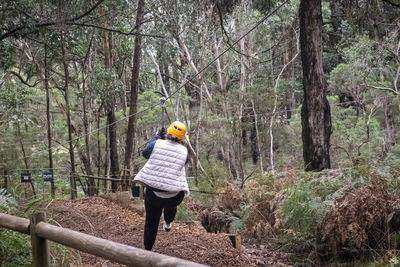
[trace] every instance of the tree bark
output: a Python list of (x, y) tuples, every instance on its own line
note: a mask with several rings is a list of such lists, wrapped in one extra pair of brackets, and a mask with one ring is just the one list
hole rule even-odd
[[(100, 114), (102, 107), (100, 106), (97, 111), (96, 117), (97, 121), (97, 176), (100, 177), (101, 171), (101, 153), (100, 134)], [(103, 185), (103, 189), (106, 188), (106, 180), (104, 180)], [(99, 189), (100, 191), (100, 180), (98, 180), (98, 184), (97, 186)], [(107, 146), (107, 141), (106, 144), (106, 151), (108, 151)], [(107, 132), (107, 127), (106, 129), (106, 134)], [(104, 189), (103, 191), (105, 191)]]
[(388, 96), (384, 96), (386, 97), (383, 100), (384, 109), (385, 121), (385, 153), (389, 152), (392, 147), (396, 144), (396, 130), (392, 113), (391, 104), (390, 100)]
[(64, 77), (65, 81), (64, 88), (64, 94), (67, 116), (68, 139), (69, 145), (70, 162), (71, 166), (70, 181), (70, 195), (71, 199), (76, 199), (77, 197), (77, 191), (75, 173), (75, 162), (73, 145), (72, 136), (72, 127), (70, 111), (71, 110), (69, 102), (69, 74), (68, 65), (65, 56), (64, 39), (62, 35), (62, 46), (61, 44), (62, 52), (62, 60), (64, 71)]
[[(109, 141), (110, 155), (111, 175), (113, 179), (111, 185), (112, 192), (116, 192), (119, 186), (119, 182), (116, 178), (118, 177), (119, 173), (119, 163), (117, 147), (117, 129), (115, 113), (115, 109), (116, 101), (115, 96), (110, 93), (110, 99), (107, 108), (108, 108), (107, 117), (107, 121), (109, 132)], [(111, 70), (112, 66), (111, 42), (108, 32), (104, 32), (104, 39), (103, 43), (104, 53), (104, 62), (106, 70)], [(104, 15), (104, 10), (101, 10), (102, 15)], [(104, 24), (107, 26), (107, 23)]]
[[(22, 140), (22, 134), (20, 128), (20, 124), (21, 123), (17, 122), (17, 132), (18, 138), (20, 145), (24, 160), (25, 167), (27, 171), (29, 171), (29, 167), (28, 163), (24, 146)], [(31, 179), (30, 184), (31, 185), (33, 192), (34, 196), (36, 197), (36, 193), (34, 185)]]
[(44, 54), (45, 52), (44, 59), (44, 82), (46, 94), (46, 111), (47, 127), (48, 149), (49, 170), (52, 175), (53, 179), (51, 181), (51, 194), (54, 199), (55, 196), (55, 190), (54, 177), (53, 168), (52, 147), (52, 142), (51, 127), (50, 100), (49, 91), (48, 72), (47, 51), (47, 47), (48, 46), (44, 45)]
[[(139, 82), (139, 77), (141, 54), (141, 35), (137, 34), (135, 37), (135, 41), (133, 63), (131, 83), (130, 107), (129, 112), (128, 128), (127, 132), (126, 141), (125, 158), (124, 162), (127, 169), (133, 168), (133, 164), (132, 153), (134, 149), (135, 127), (136, 120), (136, 116), (134, 115), (137, 111), (138, 90)], [(140, 33), (140, 27), (142, 20), (143, 22), (144, 13), (143, 9), (144, 5), (144, 0), (139, 0), (137, 9), (136, 20), (137, 32)], [(122, 190), (127, 190), (129, 185), (129, 178), (125, 176), (122, 182)]]
[(253, 100), (251, 100), (251, 102), (254, 118), (254, 128), (256, 140), (257, 147), (258, 153), (259, 158), (260, 168), (261, 173), (265, 172), (264, 171), (263, 163), (264, 159), (262, 151), (262, 147), (260, 137), (260, 133), (258, 127), (258, 116), (255, 108), (255, 104)]
[[(286, 121), (289, 125), (294, 110), (296, 107), (296, 103), (294, 91), (294, 87), (290, 86), (290, 82), (294, 80), (295, 73), (294, 68), (295, 64), (292, 64), (284, 71), (283, 76), (285, 78), (287, 85), (288, 83), (288, 88), (285, 94), (285, 99), (286, 117)], [(290, 41), (286, 51), (284, 52), (283, 63), (284, 65), (288, 65), (293, 56), (293, 52), (292, 48), (294, 43), (299, 43), (297, 42), (299, 41), (295, 40), (293, 32), (291, 28), (283, 28), (282, 33), (283, 31), (283, 35), (287, 34)]]
[(91, 167), (92, 163), (90, 151), (90, 123), (88, 117), (87, 111), (86, 88), (86, 78), (85, 76), (87, 63), (89, 60), (92, 46), (93, 36), (89, 42), (89, 46), (82, 64), (82, 103), (83, 119), (85, 139), (85, 160), (83, 161), (86, 173), (86, 174), (91, 177), (87, 177), (88, 181), (88, 195), (91, 196), (97, 194), (98, 190), (96, 187), (95, 181), (93, 177), (93, 173)]
[[(84, 165), (87, 175), (92, 176), (93, 176), (93, 173), (91, 167), (90, 143), (89, 140), (89, 126), (90, 128), (88, 117), (87, 119), (86, 97), (86, 91), (85, 70), (85, 62), (82, 67), (82, 98), (83, 120), (84, 127), (85, 141), (85, 158)], [(88, 195), (91, 196), (95, 195), (97, 190), (95, 184), (94, 178), (92, 177), (88, 177)]]
[(323, 74), (322, 49), (322, 25), (321, 0), (303, 0), (300, 4), (299, 12), (300, 24), (300, 41), (303, 75), (303, 84), (304, 98), (301, 112), (302, 124), (303, 157), (306, 171), (310, 171), (315, 170), (319, 171), (324, 169), (331, 168), (329, 151), (330, 145), (330, 137), (332, 129), (329, 103), (326, 97), (326, 88)]
[[(237, 156), (239, 180), (242, 182), (244, 181), (244, 175), (243, 164), (244, 158), (243, 153), (244, 155), (243, 146), (244, 141), (243, 128), (244, 130), (243, 123), (243, 116), (244, 102), (245, 102), (244, 98), (246, 87), (247, 74), (246, 72), (245, 57), (242, 55), (240, 65), (240, 74), (239, 97), (239, 112), (237, 121), (238, 125), (237, 129), (238, 141), (237, 139), (238, 150), (238, 154)], [(245, 39), (243, 38), (239, 43), (240, 51), (241, 53), (245, 54)]]
[[(105, 143), (106, 148), (105, 149), (105, 159), (104, 172), (106, 177), (109, 177), (110, 175), (110, 149), (109, 132), (109, 126), (107, 126), (105, 130), (105, 134), (106, 138)], [(106, 180), (104, 180), (104, 191), (106, 192), (108, 189), (108, 181)]]
[(107, 115), (107, 123), (109, 126), (109, 139), (110, 153), (110, 157), (111, 177), (115, 179), (111, 181), (112, 187), (111, 185), (112, 192), (116, 192), (118, 189), (120, 183), (116, 179), (118, 178), (119, 174), (119, 163), (117, 147), (117, 134), (115, 113), (113, 107), (111, 107)]

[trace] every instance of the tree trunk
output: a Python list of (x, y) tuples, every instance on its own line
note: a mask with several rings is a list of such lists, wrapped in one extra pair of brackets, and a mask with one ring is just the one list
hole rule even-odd
[[(238, 125), (237, 130), (238, 139), (237, 142), (238, 148), (238, 152), (237, 156), (239, 180), (242, 182), (244, 181), (243, 158), (244, 151), (243, 150), (243, 142), (244, 138), (243, 133), (243, 124), (242, 126), (243, 121), (244, 97), (245, 92), (246, 88), (246, 66), (244, 61), (246, 57), (242, 56), (241, 59), (240, 72), (239, 105), (239, 112), (237, 121)], [(245, 41), (243, 38), (239, 43), (241, 53), (245, 54)]]
[(53, 179), (51, 181), (51, 194), (54, 199), (55, 195), (55, 190), (54, 177), (53, 168), (52, 147), (52, 140), (51, 129), (50, 98), (49, 93), (48, 72), (47, 51), (47, 47), (45, 44), (44, 49), (44, 54), (45, 52), (44, 59), (44, 82), (46, 94), (46, 110), (47, 128), (48, 148), (49, 170), (52, 175)]
[[(82, 67), (82, 98), (83, 120), (84, 127), (85, 141), (85, 159), (84, 164), (85, 170), (87, 175), (92, 176), (93, 176), (93, 173), (91, 167), (90, 143), (89, 140), (89, 121), (87, 117), (86, 102), (86, 91), (85, 70), (85, 62)], [(95, 182), (93, 177), (88, 177), (88, 196), (92, 196), (96, 194), (96, 190)]]
[[(112, 192), (116, 192), (119, 186), (119, 182), (117, 178), (119, 174), (119, 163), (117, 147), (117, 128), (115, 114), (115, 110), (116, 100), (113, 94), (110, 92), (110, 99), (108, 105), (107, 121), (109, 132), (110, 161), (111, 165), (111, 175), (113, 179), (111, 184)], [(106, 70), (111, 70), (112, 66), (112, 57), (110, 43), (111, 45), (109, 34), (106, 30), (104, 33), (104, 40), (103, 44), (105, 61), (104, 60)], [(104, 16), (104, 10), (101, 10), (101, 12)], [(107, 23), (105, 23), (105, 27), (107, 27)], [(111, 88), (108, 89), (111, 91)]]
[[(101, 173), (101, 153), (100, 134), (100, 114), (102, 107), (103, 106), (100, 106), (97, 111), (96, 117), (97, 123), (97, 165), (97, 176), (100, 177)], [(106, 180), (102, 181), (103, 185), (103, 192), (105, 192), (104, 188), (106, 188)], [(101, 180), (99, 179), (97, 182), (97, 187), (100, 192), (100, 184)], [(106, 152), (107, 150), (107, 142), (105, 146), (106, 148)], [(107, 130), (106, 131), (107, 133)]]
[[(17, 132), (18, 138), (20, 145), (24, 160), (25, 167), (27, 171), (29, 171), (29, 167), (28, 163), (24, 146), (22, 141), (22, 137), (21, 133), (20, 126), (19, 122), (17, 122)], [(30, 184), (32, 188), (34, 196), (36, 197), (36, 193), (34, 185), (32, 181), (33, 180), (30, 180)]]
[[(104, 168), (105, 168), (104, 172), (106, 177), (109, 177), (110, 173), (110, 147), (109, 142), (110, 144), (109, 137), (109, 126), (107, 126), (105, 132), (106, 139), (105, 142), (105, 147), (106, 145), (105, 152), (105, 164)], [(104, 191), (106, 192), (108, 189), (108, 181), (106, 180), (104, 180)], [(108, 119), (106, 122), (107, 123)]]
[(396, 144), (396, 129), (394, 125), (394, 121), (392, 113), (391, 104), (390, 100), (388, 96), (384, 96), (386, 97), (383, 100), (384, 109), (385, 121), (385, 152), (388, 153), (392, 147)]
[[(296, 103), (294, 91), (294, 87), (290, 85), (292, 80), (293, 82), (295, 74), (294, 68), (295, 64), (292, 64), (284, 71), (283, 76), (285, 78), (287, 85), (288, 83), (288, 88), (285, 94), (286, 120), (286, 121), (289, 125), (294, 110), (296, 107)], [(294, 43), (298, 41), (293, 39), (295, 38), (294, 37), (293, 32), (291, 28), (284, 28), (283, 31), (283, 35), (287, 34), (290, 41), (287, 49), (284, 53), (283, 63), (284, 65), (288, 65), (293, 56), (293, 52), (292, 48)]]
[[(226, 74), (224, 70), (225, 70), (227, 66), (223, 64), (223, 59), (222, 57), (215, 60), (219, 87), (221, 94), (224, 96), (221, 105), (223, 114), (228, 121), (231, 117), (230, 105), (227, 99), (226, 95), (228, 91), (227, 87), (229, 78), (229, 75)], [(225, 165), (229, 175), (232, 177), (237, 178), (237, 174), (235, 169), (232, 163), (230, 148), (230, 141), (233, 138), (229, 138), (225, 144), (222, 144), (219, 150), (219, 152)], [(220, 53), (219, 49), (224, 38), (217, 39), (217, 35), (215, 31), (214, 38), (214, 53), (216, 58)]]
[(285, 64), (284, 65), (281, 70), (276, 79), (274, 89), (274, 105), (272, 113), (270, 119), (269, 131), (270, 135), (270, 157), (271, 169), (273, 173), (275, 171), (274, 166), (274, 145), (273, 140), (274, 142), (273, 135), (273, 130), (272, 132), (273, 127), (273, 123), (275, 119), (275, 115), (277, 107), (278, 94), (277, 91), (279, 83), (280, 78), (283, 74), (288, 66), (296, 59), (300, 51), (296, 51), (298, 52), (289, 60), (284, 59)]
[(326, 97), (326, 92), (323, 69), (322, 54), (322, 27), (321, 0), (303, 0), (300, 4), (299, 12), (300, 24), (300, 41), (303, 75), (303, 84), (304, 98), (301, 112), (302, 122), (303, 155), (305, 167), (307, 171), (315, 170), (319, 171), (330, 167), (330, 157), (329, 153), (330, 143), (330, 137), (332, 129), (330, 111), (330, 107)]
[(77, 197), (77, 191), (75, 173), (75, 164), (73, 144), (72, 137), (72, 128), (70, 112), (71, 108), (70, 109), (69, 98), (69, 74), (68, 65), (66, 61), (65, 55), (65, 51), (63, 37), (62, 39), (62, 56), (64, 71), (64, 76), (65, 81), (64, 88), (64, 95), (67, 112), (67, 121), (69, 149), (71, 169), (70, 178), (70, 195), (71, 199), (76, 199)]
[(264, 172), (263, 161), (262, 147), (260, 139), (260, 133), (258, 127), (258, 117), (256, 112), (255, 105), (253, 100), (251, 100), (252, 108), (254, 116), (254, 128), (256, 140), (257, 147), (259, 159), (261, 173), (263, 173)]
[[(141, 35), (137, 34), (135, 37), (135, 41), (133, 63), (131, 83), (130, 104), (128, 126), (126, 141), (125, 158), (124, 163), (127, 169), (133, 169), (133, 164), (132, 153), (134, 149), (135, 126), (136, 122), (136, 116), (134, 115), (137, 111), (137, 103), (138, 95), (139, 77), (141, 54)], [(144, 4), (144, 0), (139, 0), (138, 3), (136, 18), (137, 33), (140, 33), (140, 26), (144, 16), (143, 8)], [(125, 176), (122, 182), (122, 190), (127, 190), (129, 185), (129, 178)]]
[(109, 126), (109, 139), (110, 153), (110, 157), (111, 177), (115, 180), (112, 180), (112, 192), (116, 192), (117, 191), (119, 186), (119, 181), (115, 179), (117, 179), (119, 175), (119, 163), (117, 147), (117, 134), (115, 113), (113, 107), (111, 107), (107, 115), (107, 123)]

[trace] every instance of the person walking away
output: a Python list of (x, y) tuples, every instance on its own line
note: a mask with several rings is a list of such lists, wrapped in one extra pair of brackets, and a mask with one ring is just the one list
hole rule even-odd
[(182, 142), (187, 130), (185, 124), (176, 120), (170, 125), (166, 131), (164, 127), (161, 127), (158, 132), (149, 142), (143, 150), (142, 155), (148, 160), (135, 177), (134, 181), (144, 184), (145, 188), (145, 208), (146, 214), (144, 232), (144, 246), (146, 250), (151, 250), (155, 242), (162, 211), (164, 219), (163, 229), (167, 232), (171, 231), (173, 221), (177, 212), (177, 208), (183, 200), (185, 195), (190, 195), (188, 184), (186, 178), (185, 165), (188, 161), (188, 151)]

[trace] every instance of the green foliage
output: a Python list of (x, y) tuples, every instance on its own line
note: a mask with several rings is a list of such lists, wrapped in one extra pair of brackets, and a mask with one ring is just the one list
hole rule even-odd
[(30, 100), (33, 95), (35, 91), (31, 88), (24, 85), (11, 80), (6, 82), (1, 88), (0, 93), (0, 101), (1, 107), (0, 111), (8, 115), (11, 119), (15, 120), (19, 119), (25, 113), (24, 106), (28, 104), (28, 100)]
[(300, 242), (304, 242), (308, 248), (310, 246), (317, 246), (315, 244), (318, 232), (318, 228), (323, 218), (325, 209), (329, 202), (319, 196), (313, 190), (312, 182), (303, 181), (289, 187), (286, 192), (287, 195), (283, 204), (282, 211), (284, 214), (284, 221), (288, 227), (294, 231), (294, 239)]
[(391, 150), (388, 154), (385, 159), (380, 162), (380, 164), (382, 167), (387, 169), (386, 172), (394, 176), (399, 176), (400, 172), (400, 145), (398, 144), (396, 144)]
[(14, 66), (17, 57), (16, 54), (16, 49), (11, 40), (7, 39), (0, 42), (0, 56), (1, 54), (0, 61), (0, 69), (2, 70), (6, 70), (13, 66)]
[(43, 201), (43, 198), (36, 198), (38, 199), (34, 199), (30, 201), (29, 202), (26, 206), (24, 210), (24, 213), (28, 212), (36, 203), (39, 203)]
[(353, 98), (357, 99), (364, 92), (362, 84), (374, 82), (379, 78), (379, 72), (376, 67), (376, 63), (375, 42), (365, 35), (357, 35), (351, 43), (343, 46), (340, 50), (341, 55), (343, 56), (344, 62), (339, 64), (331, 71), (328, 82), (330, 90), (334, 92), (344, 92), (351, 95)]
[[(367, 164), (361, 164), (356, 167), (338, 171), (339, 170), (326, 171), (318, 173), (308, 173), (298, 174), (297, 179), (287, 183), (284, 189), (285, 195), (281, 208), (279, 212), (282, 216), (284, 224), (281, 237), (285, 239), (290, 249), (294, 249), (302, 251), (309, 251), (318, 248), (320, 245), (323, 227), (322, 223), (326, 218), (326, 214), (331, 211), (337, 210), (338, 206), (346, 197), (354, 195), (353, 192), (363, 188), (368, 188), (376, 183), (376, 174), (374, 174), (375, 167)], [(386, 175), (380, 176), (380, 181), (384, 183), (387, 192), (395, 194), (400, 190), (400, 184), (398, 179), (390, 173), (390, 169), (381, 168), (380, 171)], [(356, 203), (346, 203), (351, 210), (351, 205), (356, 205)], [(334, 227), (340, 229), (344, 226), (338, 225)], [(391, 238), (395, 238), (394, 234)]]
[(333, 162), (343, 167), (347, 166), (349, 167), (363, 162), (366, 163), (371, 162), (371, 155), (379, 154), (381, 147), (380, 141), (382, 137), (382, 130), (379, 121), (375, 118), (370, 118), (368, 121), (368, 117), (362, 116), (353, 107), (343, 108), (339, 106), (333, 106), (331, 111), (333, 131), (331, 138), (333, 145), (332, 155), (334, 158)]
[(88, 91), (90, 92), (92, 99), (100, 99), (103, 104), (108, 105), (112, 104), (110, 101), (118, 96), (121, 96), (126, 88), (126, 86), (122, 83), (117, 74), (114, 70), (110, 70), (105, 68), (104, 64), (96, 64), (94, 70), (92, 74), (89, 78), (88, 87)]
[(356, 35), (352, 45), (343, 47), (341, 51), (344, 58), (345, 62), (350, 63), (357, 67), (359, 69), (363, 68), (368, 67), (372, 64), (375, 59), (375, 55), (374, 51), (375, 42), (366, 35)]
[(244, 228), (244, 224), (246, 221), (248, 216), (250, 205), (245, 205), (247, 204), (242, 203), (239, 210), (234, 210), (233, 212), (234, 216), (230, 216), (228, 219), (230, 220), (229, 227), (229, 232), (232, 233), (237, 233), (243, 230)]
[(7, 192), (4, 188), (0, 188), (0, 211), (3, 212), (5, 211), (8, 212), (14, 208), (18, 207), (17, 206), (17, 203), (13, 196), (7, 193)]
[(296, 243), (302, 244), (303, 248), (316, 247), (319, 234), (320, 226), (325, 214), (329, 208), (334, 206), (336, 200), (368, 183), (368, 178), (369, 170), (368, 166), (361, 166), (357, 169), (349, 169), (338, 176), (331, 176), (335, 173), (324, 172), (322, 173), (304, 173), (297, 179), (286, 186), (285, 193), (285, 198), (281, 209), (286, 227), (291, 230), (286, 233), (290, 233), (291, 239)]
[(32, 259), (30, 241), (30, 235), (23, 234), (10, 230), (5, 230), (2, 228), (0, 228), (0, 260), (2, 267), (15, 267), (32, 266)]
[(217, 159), (213, 159), (209, 161), (204, 161), (204, 168), (206, 172), (201, 174), (198, 179), (199, 181), (198, 190), (209, 192), (220, 192), (224, 190), (226, 185), (226, 181), (229, 180), (229, 175), (227, 170), (221, 161), (215, 160)]
[[(137, 124), (140, 130), (145, 130), (149, 129), (154, 130), (161, 126), (161, 117), (162, 111), (161, 106), (156, 104), (160, 103), (160, 99), (161, 95), (154, 91), (146, 91), (139, 95), (138, 100), (138, 111), (146, 109), (152, 106), (156, 105), (154, 108), (149, 110), (142, 114), (137, 120)], [(170, 115), (171, 111), (171, 106), (169, 101), (166, 102), (167, 111)], [(165, 114), (165, 122), (169, 122), (167, 117)]]
[(182, 204), (178, 206), (177, 211), (176, 218), (175, 216), (176, 221), (191, 221), (196, 219), (196, 215), (189, 212), (185, 204), (183, 202)]

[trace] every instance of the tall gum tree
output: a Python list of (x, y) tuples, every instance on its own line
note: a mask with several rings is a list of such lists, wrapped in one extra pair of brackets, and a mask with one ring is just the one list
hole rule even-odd
[[(130, 105), (128, 125), (126, 140), (125, 159), (124, 158), (125, 165), (127, 169), (131, 169), (132, 167), (133, 142), (135, 137), (135, 128), (136, 118), (135, 114), (137, 111), (138, 89), (139, 83), (139, 76), (141, 53), (141, 35), (137, 34), (135, 37), (135, 41), (133, 61), (132, 74), (131, 80), (130, 101)], [(138, 5), (136, 18), (137, 32), (140, 33), (140, 25), (143, 21), (144, 13), (143, 6), (144, 8), (144, 0), (139, 0)], [(129, 183), (129, 181), (126, 176), (123, 181), (122, 188), (125, 190), (127, 190)]]
[[(107, 110), (107, 119), (109, 143), (110, 160), (111, 174), (113, 179), (111, 185), (112, 192), (116, 192), (120, 182), (116, 179), (119, 174), (119, 163), (117, 145), (118, 141), (116, 119), (115, 112), (116, 104), (116, 100), (115, 96), (111, 92)], [(111, 70), (113, 64), (112, 60), (111, 47), (111, 37), (107, 31), (104, 31), (103, 47), (104, 53), (104, 64), (106, 70)], [(104, 9), (100, 9), (100, 15), (106, 15)], [(108, 27), (108, 22), (107, 19), (104, 23), (104, 27)], [(109, 88), (110, 92), (113, 88)]]
[(299, 12), (300, 26), (300, 40), (301, 56), (303, 72), (303, 84), (304, 98), (301, 112), (302, 126), (303, 157), (306, 171), (310, 171), (315, 170), (319, 171), (331, 167), (329, 151), (330, 145), (330, 137), (332, 130), (330, 107), (326, 97), (326, 90), (324, 78), (322, 55), (322, 23), (321, 0), (303, 0), (300, 4)]

